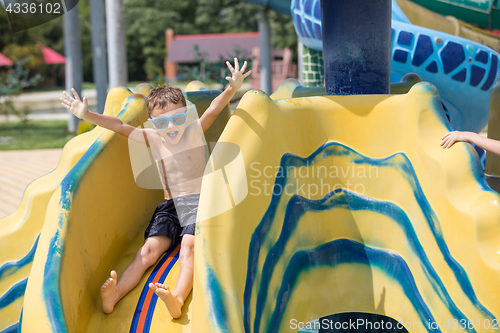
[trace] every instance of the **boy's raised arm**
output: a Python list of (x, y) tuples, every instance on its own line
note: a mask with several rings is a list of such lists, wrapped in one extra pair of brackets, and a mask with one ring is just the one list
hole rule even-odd
[(200, 119), (201, 126), (204, 133), (210, 127), (217, 117), (224, 108), (230, 101), (234, 95), (236, 91), (240, 88), (243, 82), (243, 79), (247, 77), (251, 74), (251, 70), (244, 74), (243, 74), (247, 66), (246, 60), (240, 70), (238, 59), (234, 58), (235, 63), (235, 67), (233, 68), (229, 61), (225, 61), (228, 67), (232, 74), (232, 76), (226, 77), (230, 84), (220, 95), (215, 98), (207, 109), (203, 114)]
[(456, 142), (462, 141), (472, 143), (477, 146), (493, 154), (500, 155), (500, 141), (495, 140), (484, 137), (479, 134), (472, 132), (454, 131), (446, 134), (442, 137), (442, 141), (440, 145), (444, 148), (449, 148)]
[(102, 127), (131, 138), (136, 141), (145, 142), (146, 139), (142, 129), (138, 129), (130, 125), (124, 123), (119, 119), (115, 117), (95, 113), (88, 110), (88, 102), (85, 96), (82, 102), (77, 92), (72, 87), (71, 91), (75, 97), (73, 97), (65, 91), (63, 93), (67, 100), (61, 97), (62, 105), (73, 113), (77, 117)]

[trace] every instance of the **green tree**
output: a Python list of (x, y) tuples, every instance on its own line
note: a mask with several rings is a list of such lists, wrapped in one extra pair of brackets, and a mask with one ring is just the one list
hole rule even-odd
[(6, 115), (15, 114), (19, 116), (24, 122), (29, 112), (28, 106), (17, 110), (10, 97), (20, 94), (24, 88), (35, 86), (44, 79), (42, 77), (39, 73), (33, 76), (29, 76), (29, 70), (25, 65), (30, 62), (30, 58), (26, 57), (22, 59), (16, 57), (14, 65), (7, 68), (7, 70), (0, 73), (0, 97), (4, 97), (2, 102), (0, 102), (0, 114)]
[[(163, 76), (165, 56), (165, 29), (173, 28), (175, 34), (192, 34), (215, 33), (246, 32), (258, 30), (259, 6), (240, 0), (124, 0), (125, 10), (126, 39), (129, 80), (152, 80), (159, 76)], [(44, 24), (15, 34), (12, 33), (5, 10), (0, 7), (0, 52), (10, 45), (31, 47), (39, 42), (48, 46), (64, 55), (63, 21), (62, 17), (55, 19)], [(90, 9), (88, 1), (79, 1), (79, 7), (84, 81), (93, 81)], [(273, 44), (278, 48), (282, 48), (286, 46), (296, 49), (297, 39), (291, 18), (270, 11), (269, 16), (271, 27)]]
[(16, 59), (23, 59), (22, 67), (29, 70), (28, 78), (33, 78), (38, 75), (45, 77), (48, 72), (48, 68), (44, 62), (41, 50), (37, 45), (40, 43), (53, 47), (52, 39), (57, 40), (62, 39), (62, 35), (57, 36), (53, 28), (57, 26), (56, 22), (51, 21), (41, 26), (16, 33), (12, 33), (7, 15), (5, 9), (0, 7), (0, 37), (0, 52), (12, 60)]
[(165, 29), (171, 28), (178, 33), (194, 34), (198, 31), (194, 25), (195, 15), (196, 0), (124, 0), (127, 47), (127, 56), (129, 80), (147, 79), (152, 80), (158, 75), (163, 75), (163, 65), (165, 57)]
[(12, 33), (6, 11), (0, 6), (0, 50), (3, 50), (7, 46), (13, 44), (20, 46), (36, 45), (37, 42), (47, 45), (56, 50), (57, 52), (64, 53), (64, 44), (62, 26), (62, 19), (61, 17), (36, 27), (16, 33)]
[[(64, 55), (63, 17), (59, 17), (44, 24), (14, 34), (11, 30), (5, 9), (0, 7), (0, 52), (12, 58), (11, 50), (20, 57), (28, 56), (32, 57), (38, 55), (34, 47), (39, 43), (43, 44)], [(79, 8), (80, 25), (82, 45), (82, 59), (84, 75), (84, 81), (93, 81), (92, 58), (91, 32), (90, 15), (90, 10), (88, 1), (79, 1)], [(47, 73), (40, 65), (36, 69), (29, 64), (26, 66), (31, 69), (33, 73), (40, 73), (45, 76)], [(34, 51), (30, 55), (28, 50)]]
[(78, 4), (79, 8), (80, 28), (81, 34), (82, 62), (83, 70), (83, 80), (86, 82), (93, 82), (93, 69), (92, 36), (92, 28), (90, 18), (90, 8), (89, 1), (85, 0), (81, 0)]
[[(129, 76), (129, 80), (154, 79), (158, 76), (162, 76), (165, 55), (165, 30), (171, 27), (176, 35), (214, 33), (249, 32), (258, 30), (259, 12), (259, 6), (239, 0), (125, 0), (125, 16), (127, 47), (127, 56)], [(296, 49), (297, 39), (291, 18), (270, 11), (269, 18), (273, 34), (272, 39), (276, 48), (282, 48), (286, 46)]]

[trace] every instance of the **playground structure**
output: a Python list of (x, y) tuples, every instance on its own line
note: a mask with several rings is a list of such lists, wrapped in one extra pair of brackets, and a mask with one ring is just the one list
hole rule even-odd
[[(392, 0), (391, 73), (391, 82), (399, 82), (402, 76), (408, 73), (415, 73), (420, 76), (422, 80), (431, 82), (437, 87), (453, 128), (458, 130), (481, 131), (487, 124), (488, 116), (490, 91), (497, 78), (500, 66), (497, 53), (477, 42), (447, 33), (426, 28), (415, 25), (408, 19), (396, 0)], [(315, 52), (322, 51), (322, 43), (320, 9), (320, 1), (305, 1), (297, 0), (291, 2), (291, 11), (297, 33), (304, 45)], [(399, 0), (416, 21), (421, 15), (416, 15), (417, 8)], [(304, 66), (315, 66), (322, 68), (321, 60), (315, 63), (305, 62)], [(442, 21), (450, 22), (442, 17), (439, 25), (434, 23), (434, 27), (440, 27), (447, 31)], [(495, 36), (477, 32), (476, 35), (480, 35), (483, 40), (485, 35), (491, 39)], [(469, 99), (472, 94), (475, 99)]]
[(444, 2), (443, 1), (421, 0), (411, 0), (426, 7), (437, 13), (444, 15), (451, 15), (467, 22), (492, 29), (500, 29), (500, 10), (498, 1), (494, 0), (469, 1), (457, 0), (452, 0)]
[[(92, 332), (128, 331), (133, 332), (288, 332), (291, 320), (304, 323), (344, 312), (365, 312), (388, 316), (402, 323), (423, 323), (409, 332), (430, 331), (429, 323), (454, 326), (453, 320), (473, 320), (475, 331), (489, 331), (500, 314), (498, 247), (500, 243), (498, 195), (487, 186), (477, 156), (470, 145), (459, 143), (447, 151), (439, 147), (439, 138), (451, 128), (442, 105), (442, 91), (427, 83), (404, 83), (392, 85), (401, 95), (324, 96), (324, 88), (307, 88), (290, 79), (269, 97), (258, 90), (246, 93), (231, 118), (228, 107), (206, 135), (207, 142), (216, 142), (202, 188), (196, 238), (196, 272), (194, 289), (179, 320), (173, 321), (147, 287), (149, 281), (163, 281), (173, 287), (176, 276), (178, 248), (165, 255), (133, 291), (118, 304), (114, 313), (106, 317), (100, 312), (98, 289), (113, 267), (120, 274), (142, 242), (142, 231), (157, 203), (162, 200), (162, 190), (146, 190), (136, 185), (129, 161), (127, 140), (99, 127), (72, 140), (66, 145), (58, 169), (29, 185), (18, 211), (0, 221), (0, 236), (5, 247), (0, 260), (0, 331), (5, 332)], [(143, 97), (150, 87), (144, 84), (132, 92), (120, 87), (109, 92), (105, 112), (139, 127), (148, 117)], [(186, 97), (202, 113), (219, 92), (206, 90), (199, 83), (187, 88)], [(475, 60), (483, 52), (488, 52), (488, 62), (481, 65), (496, 77), (497, 69), (492, 63), (496, 53), (473, 43)], [(420, 40), (415, 36), (409, 45), (401, 44), (390, 54), (394, 64), (395, 50), (408, 51)], [(471, 113), (459, 108), (449, 113), (450, 119)], [(395, 29), (391, 41), (399, 37), (407, 27)], [(446, 67), (432, 55), (425, 61)], [(486, 73), (478, 87), (484, 87), (490, 77)], [(459, 63), (454, 71), (459, 72), (467, 65)], [(444, 38), (442, 48), (454, 42)]]

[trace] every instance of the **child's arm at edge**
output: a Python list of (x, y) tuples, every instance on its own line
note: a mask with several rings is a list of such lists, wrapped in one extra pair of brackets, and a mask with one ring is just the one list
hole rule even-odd
[(148, 142), (145, 130), (136, 128), (123, 122), (118, 118), (97, 113), (92, 112), (88, 110), (88, 101), (84, 96), (83, 102), (73, 87), (71, 90), (75, 97), (74, 98), (65, 91), (63, 93), (68, 99), (60, 98), (62, 105), (73, 113), (77, 118), (83, 119), (96, 125), (110, 130), (120, 134), (128, 138), (129, 137), (135, 141), (144, 142), (148, 143)]
[(231, 65), (229, 61), (225, 61), (228, 67), (232, 74), (232, 76), (226, 77), (230, 84), (220, 95), (215, 98), (207, 109), (200, 118), (200, 121), (203, 132), (205, 132), (213, 123), (217, 117), (224, 108), (230, 101), (236, 92), (241, 86), (244, 78), (248, 77), (251, 73), (251, 71), (246, 72), (248, 73), (243, 74), (247, 66), (246, 60), (240, 70), (238, 60), (238, 59), (234, 57), (235, 65), (234, 69)]
[(477, 146), (493, 154), (500, 155), (500, 141), (495, 140), (484, 137), (482, 135), (472, 132), (454, 131), (446, 134), (442, 137), (442, 141), (440, 145), (444, 148), (450, 148), (455, 142), (460, 141), (472, 143)]

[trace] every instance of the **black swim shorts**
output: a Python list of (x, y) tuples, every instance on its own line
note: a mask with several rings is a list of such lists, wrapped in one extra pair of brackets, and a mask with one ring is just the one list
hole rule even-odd
[(144, 235), (145, 239), (150, 237), (163, 235), (169, 237), (172, 241), (172, 245), (176, 244), (184, 234), (189, 234), (194, 235), (195, 231), (197, 210), (199, 198), (199, 194), (195, 194), (171, 199), (165, 199), (156, 209), (146, 230)]

